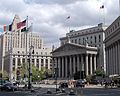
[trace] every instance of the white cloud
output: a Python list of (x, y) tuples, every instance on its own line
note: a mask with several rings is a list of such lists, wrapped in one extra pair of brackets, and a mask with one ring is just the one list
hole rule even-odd
[[(44, 42), (45, 40), (46, 45), (51, 45), (55, 43), (56, 45), (59, 41), (59, 39), (61, 36), (65, 36), (69, 29), (79, 29), (84, 27), (85, 26), (91, 26), (96, 25), (99, 23), (103, 22), (103, 15), (105, 15), (106, 24), (110, 24), (118, 15), (119, 14), (118, 3), (119, 0), (1, 0), (0, 3), (0, 25), (2, 26), (5, 24), (10, 24), (12, 21), (16, 13), (17, 14), (19, 15), (21, 19), (25, 19), (28, 15), (29, 17), (29, 26), (31, 22), (32, 24), (33, 22), (33, 31), (38, 32), (40, 33), (43, 38)], [(103, 10), (100, 9), (101, 4), (105, 6), (104, 10), (106, 12), (102, 12)], [(68, 16), (72, 17), (70, 19), (66, 19), (67, 17)]]

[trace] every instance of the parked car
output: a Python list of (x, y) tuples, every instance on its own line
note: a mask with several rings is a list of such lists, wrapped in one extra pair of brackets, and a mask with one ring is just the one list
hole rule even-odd
[(81, 79), (79, 80), (77, 80), (76, 85), (76, 87), (85, 87), (85, 81)]
[(96, 85), (100, 83), (99, 82), (98, 80), (93, 80), (89, 83), (92, 84)]
[(8, 82), (4, 84), (1, 86), (1, 91), (5, 90), (6, 91), (17, 91), (18, 89), (18, 87), (13, 84), (14, 83)]
[(68, 83), (67, 82), (64, 82), (60, 83), (59, 89), (60, 88), (67, 88), (68, 87)]

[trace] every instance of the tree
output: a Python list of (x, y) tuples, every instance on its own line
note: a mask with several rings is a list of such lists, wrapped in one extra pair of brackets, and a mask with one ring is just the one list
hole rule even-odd
[[(25, 64), (22, 64), (20, 70), (20, 74), (22, 79), (26, 78), (25, 77), (25, 71), (26, 73), (25, 68)], [(28, 70), (28, 67), (27, 68)]]
[(103, 69), (99, 68), (95, 71), (95, 75), (97, 76), (101, 76), (104, 77), (105, 75), (105, 73)]
[(1, 77), (8, 78), (9, 77), (7, 71), (4, 70), (2, 73), (2, 70), (0, 70), (0, 73)]
[[(52, 73), (53, 72), (49, 69), (44, 68), (46, 67), (41, 67), (41, 70), (39, 70), (36, 66), (32, 65), (32, 81), (35, 82), (45, 79), (51, 77)], [(24, 75), (26, 71), (25, 70), (25, 64), (22, 64), (20, 71), (21, 77), (22, 78), (24, 79), (25, 76)], [(27, 69), (28, 71), (28, 66)]]

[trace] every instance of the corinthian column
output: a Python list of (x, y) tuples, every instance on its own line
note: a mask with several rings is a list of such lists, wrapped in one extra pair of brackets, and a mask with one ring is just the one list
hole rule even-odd
[(87, 53), (85, 58), (86, 64), (86, 76), (88, 76), (88, 55)]
[(71, 76), (73, 72), (72, 71), (72, 58), (73, 57), (69, 56), (70, 63), (69, 66), (70, 70), (69, 68), (70, 74)]
[(96, 55), (94, 55), (94, 71), (96, 71), (96, 66), (97, 68), (96, 63)]
[(61, 70), (60, 61), (60, 57), (58, 57), (58, 77), (60, 77), (60, 68)]
[(64, 57), (62, 57), (62, 78), (64, 78)]
[(75, 56), (74, 54), (73, 59), (73, 73), (77, 72), (76, 71), (76, 69), (75, 66), (76, 68)]
[(65, 77), (67, 78), (68, 71), (67, 68), (68, 67), (67, 64), (68, 66), (67, 61), (67, 55), (65, 58)]
[(90, 75), (92, 75), (93, 74), (92, 69), (92, 53), (90, 56)]
[(80, 71), (80, 64), (79, 55), (77, 55), (77, 71)]

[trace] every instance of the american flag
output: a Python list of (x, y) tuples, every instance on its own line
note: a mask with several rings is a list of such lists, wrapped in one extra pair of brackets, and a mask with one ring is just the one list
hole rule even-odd
[(26, 20), (23, 21), (18, 23), (17, 24), (17, 29), (21, 28), (22, 26), (26, 26)]

